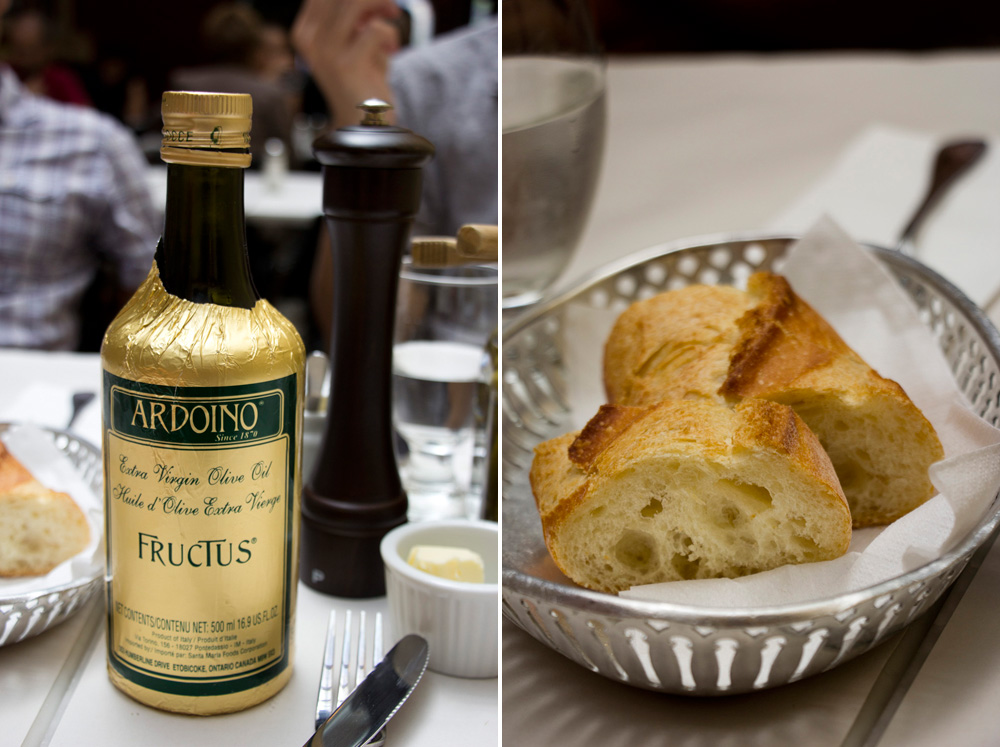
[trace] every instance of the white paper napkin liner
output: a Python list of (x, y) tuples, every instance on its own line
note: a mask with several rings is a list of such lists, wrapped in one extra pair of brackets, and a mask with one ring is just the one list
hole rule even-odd
[(97, 495), (83, 479), (67, 456), (55, 446), (50, 435), (34, 424), (25, 423), (13, 426), (2, 434), (3, 442), (12, 455), (26, 467), (38, 481), (54, 491), (67, 493), (80, 505), (87, 517), (91, 531), (90, 542), (86, 548), (45, 575), (12, 579), (0, 579), (0, 599), (35, 592), (41, 592), (101, 573), (104, 565), (103, 524), (103, 495)]
[[(734, 580), (720, 579), (651, 584), (620, 592), (623, 597), (696, 604), (711, 607), (737, 607), (795, 603), (867, 587), (913, 569), (939, 556), (979, 521), (1000, 486), (1000, 460), (991, 458), (1000, 440), (1000, 432), (970, 412), (933, 337), (910, 300), (885, 267), (849, 237), (830, 218), (823, 217), (797, 242), (777, 269), (787, 277), (795, 291), (827, 319), (849, 345), (882, 375), (898, 382), (936, 428), (947, 458), (933, 470), (932, 479), (941, 494), (887, 528), (856, 531), (848, 555), (833, 561), (786, 567)], [(574, 372), (571, 398), (580, 428), (604, 400), (600, 374), (603, 345), (607, 329), (620, 310), (596, 309), (577, 314), (587, 307), (577, 304), (566, 317), (566, 369)]]

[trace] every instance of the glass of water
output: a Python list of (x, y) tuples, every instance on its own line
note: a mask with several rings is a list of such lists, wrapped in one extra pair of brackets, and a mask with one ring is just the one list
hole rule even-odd
[(482, 374), (486, 345), (497, 324), (499, 300), (497, 266), (489, 264), (470, 264), (436, 268), (417, 268), (408, 257), (402, 263), (398, 293), (393, 352), (392, 405), (400, 472), (409, 502), (408, 518), (412, 521), (469, 516), (479, 508), (471, 504), (480, 497), (474, 489), (474, 453), (485, 444), (485, 433), (477, 433), (476, 404), (485, 383)]
[(522, 309), (538, 301), (568, 263), (584, 231), (600, 170), (605, 140), (605, 61), (599, 51), (585, 0), (504, 0), (501, 4), (503, 16), (502, 66), (502, 174), (503, 310)]

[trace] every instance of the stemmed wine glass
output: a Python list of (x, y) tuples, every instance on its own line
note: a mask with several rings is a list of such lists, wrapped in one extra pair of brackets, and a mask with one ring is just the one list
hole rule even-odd
[(566, 266), (581, 237), (592, 202), (603, 156), (605, 128), (605, 65), (594, 34), (586, 0), (503, 0), (502, 85), (502, 222), (503, 240), (502, 305), (505, 311), (525, 308), (538, 301)]

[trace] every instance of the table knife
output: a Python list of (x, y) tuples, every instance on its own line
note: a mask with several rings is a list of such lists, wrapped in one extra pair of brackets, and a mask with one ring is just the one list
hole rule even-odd
[(303, 747), (361, 747), (382, 728), (396, 712), (418, 683), (427, 667), (429, 655), (428, 642), (418, 635), (407, 635), (400, 640), (318, 729)]

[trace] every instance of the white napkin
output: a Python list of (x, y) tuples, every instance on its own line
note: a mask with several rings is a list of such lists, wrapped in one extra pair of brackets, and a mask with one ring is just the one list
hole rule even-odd
[(833, 561), (786, 567), (733, 580), (725, 579), (676, 582), (635, 587), (621, 593), (622, 597), (721, 608), (765, 607), (806, 601), (864, 588), (912, 570), (941, 555), (975, 525), (1000, 487), (1000, 433), (969, 411), (937, 346), (910, 301), (886, 270), (830, 220), (823, 218), (797, 243), (779, 269), (803, 298), (821, 313), (851, 346), (882, 375), (899, 382), (936, 428), (947, 458), (931, 468), (931, 479), (940, 494), (887, 528), (856, 531), (848, 554)]
[[(923, 195), (929, 183), (936, 150), (944, 141), (977, 133), (956, 133), (955, 138), (944, 138), (878, 124), (862, 132), (847, 148), (827, 175), (769, 224), (770, 228), (784, 233), (801, 234), (825, 214), (832, 218), (855, 239), (892, 248)], [(956, 182), (927, 218), (916, 240), (916, 258), (960, 288), (971, 300), (983, 306), (1000, 287), (1000, 142), (990, 142), (984, 158)]]
[(91, 578), (101, 573), (104, 566), (103, 523), (103, 496), (95, 493), (79, 474), (69, 458), (54, 445), (50, 436), (37, 426), (28, 424), (19, 424), (3, 432), (2, 439), (10, 453), (27, 468), (40, 483), (55, 491), (68, 493), (84, 511), (90, 524), (91, 538), (87, 548), (42, 576), (0, 580), (0, 600), (34, 592), (42, 592), (80, 579)]

